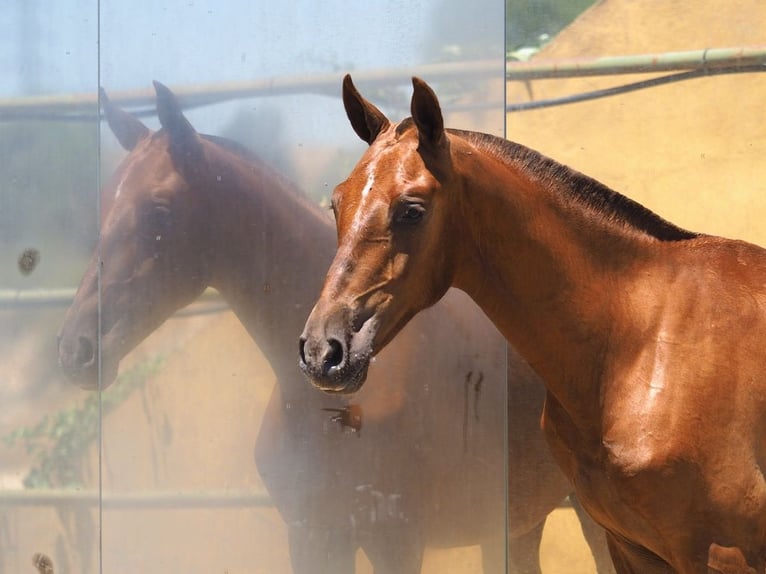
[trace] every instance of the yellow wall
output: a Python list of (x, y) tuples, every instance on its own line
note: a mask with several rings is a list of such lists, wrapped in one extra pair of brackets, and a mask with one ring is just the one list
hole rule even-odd
[[(766, 73), (722, 76), (682, 82), (601, 100), (507, 115), (507, 138), (538, 150), (597, 179), (649, 207), (674, 223), (693, 230), (746, 239), (766, 246), (766, 229), (761, 223), (766, 212), (766, 126), (763, 120), (766, 109)], [(766, 45), (766, 3), (759, 0), (694, 2), (658, 0), (609, 0), (598, 3), (552, 41), (536, 58), (543, 59), (626, 55), (743, 46)], [(530, 87), (534, 99), (557, 97), (630, 82), (650, 76), (631, 76), (535, 81), (528, 86), (518, 82), (508, 82), (508, 103), (528, 101)]]

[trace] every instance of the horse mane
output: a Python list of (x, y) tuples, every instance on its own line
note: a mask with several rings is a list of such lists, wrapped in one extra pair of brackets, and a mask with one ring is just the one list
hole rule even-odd
[(494, 155), (504, 162), (518, 164), (526, 171), (534, 173), (539, 180), (568, 194), (572, 198), (611, 221), (627, 225), (632, 228), (645, 233), (661, 241), (678, 241), (696, 238), (699, 234), (681, 228), (669, 222), (637, 202), (613, 190), (596, 180), (520, 144), (484, 133), (450, 129), (448, 132), (463, 138), (481, 149)]

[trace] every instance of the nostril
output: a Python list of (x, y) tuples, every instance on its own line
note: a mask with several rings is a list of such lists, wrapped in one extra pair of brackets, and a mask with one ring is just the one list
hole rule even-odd
[(306, 365), (305, 350), (306, 338), (304, 337), (300, 337), (299, 340), (299, 358), (302, 365)]
[(83, 366), (90, 364), (94, 359), (94, 348), (92, 342), (88, 338), (80, 336), (78, 340), (79, 344), (76, 357), (76, 361), (78, 365)]
[(323, 369), (325, 373), (329, 372), (332, 368), (338, 367), (343, 361), (344, 356), (342, 344), (336, 339), (330, 339), (328, 342), (328, 348), (324, 356), (323, 365)]

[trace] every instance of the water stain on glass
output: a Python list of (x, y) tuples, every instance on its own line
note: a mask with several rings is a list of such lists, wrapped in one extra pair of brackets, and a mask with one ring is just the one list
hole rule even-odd
[(40, 553), (34, 553), (32, 560), (34, 565), (37, 569), (40, 574), (54, 574), (53, 562), (52, 562), (51, 558), (44, 554)]
[(26, 276), (32, 273), (40, 262), (40, 254), (38, 250), (33, 248), (26, 248), (19, 256), (17, 261), (19, 270), (22, 274)]

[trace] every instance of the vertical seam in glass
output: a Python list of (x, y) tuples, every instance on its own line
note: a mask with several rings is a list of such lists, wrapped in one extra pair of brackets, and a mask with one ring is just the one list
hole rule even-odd
[[(510, 550), (509, 539), (510, 529), (509, 525), (510, 515), (510, 496), (509, 487), (510, 475), (509, 446), (509, 420), (510, 412), (508, 406), (509, 395), (508, 364), (509, 359), (508, 348), (509, 343), (505, 342), (505, 384), (506, 390), (505, 399), (504, 434), (503, 444), (504, 462), (505, 524), (505, 572), (510, 573)], [(507, 49), (506, 43), (507, 39), (508, 13), (508, 3), (504, 1), (503, 10), (502, 64), (503, 75), (502, 88), (502, 133), (504, 139), (508, 139), (508, 115), (506, 111), (507, 103), (507, 59), (506, 55)]]
[(101, 74), (101, 21), (100, 0), (96, 0), (96, 16), (97, 32), (96, 36), (97, 56), (97, 68), (96, 72), (97, 82), (96, 91), (97, 95), (96, 116), (96, 140), (97, 144), (96, 157), (96, 211), (97, 233), (97, 295), (98, 319), (97, 332), (99, 409), (98, 424), (98, 469), (97, 473), (98, 479), (98, 570), (99, 574), (103, 574), (103, 486), (102, 482), (103, 450), (103, 413), (102, 390), (102, 341), (101, 336), (102, 318), (101, 275), (102, 267), (100, 238), (101, 234), (101, 134), (101, 102), (100, 98)]

